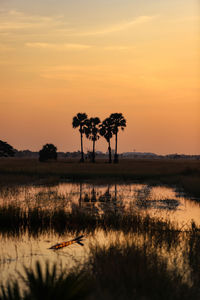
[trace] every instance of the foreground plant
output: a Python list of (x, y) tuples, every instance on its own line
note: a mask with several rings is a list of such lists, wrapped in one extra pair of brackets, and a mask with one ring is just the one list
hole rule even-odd
[(55, 264), (51, 267), (47, 262), (44, 267), (37, 261), (34, 269), (25, 268), (25, 274), (21, 278), (25, 284), (25, 290), (21, 291), (17, 282), (12, 284), (8, 283), (6, 287), (1, 287), (0, 292), (0, 300), (73, 300), (78, 299), (98, 300), (102, 299), (109, 300), (128, 300), (132, 299), (137, 300), (177, 300), (200, 299), (200, 294), (199, 279), (191, 284), (185, 283), (183, 274), (179, 273), (177, 264), (170, 268), (167, 262), (167, 260), (157, 254), (155, 248), (150, 248), (146, 245), (136, 246), (133, 241), (120, 242), (119, 240), (108, 246), (102, 246), (96, 245), (90, 248), (90, 254), (88, 260), (79, 268), (66, 272), (61, 269)]
[(67, 300), (72, 300), (85, 299), (88, 294), (89, 289), (88, 287), (88, 283), (83, 272), (78, 270), (72, 271), (67, 273), (61, 269), (60, 270), (55, 263), (51, 268), (48, 262), (46, 262), (44, 268), (42, 266), (40, 262), (36, 262), (35, 267), (31, 269), (25, 268), (25, 276), (21, 275), (21, 277), (26, 286), (25, 292), (21, 292), (17, 282), (15, 282), (12, 284), (8, 283), (6, 287), (1, 286), (0, 295), (0, 300), (60, 300), (58, 299)]

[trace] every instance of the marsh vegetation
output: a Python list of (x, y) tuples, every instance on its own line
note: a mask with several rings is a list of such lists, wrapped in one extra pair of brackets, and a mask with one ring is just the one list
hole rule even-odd
[[(68, 184), (70, 188), (68, 193), (66, 184), (60, 185), (58, 190), (55, 186), (31, 187), (1, 187), (0, 224), (0, 232), (2, 243), (0, 262), (0, 266), (3, 282), (0, 299), (52, 299), (50, 295), (59, 299), (105, 299), (198, 299), (200, 291), (200, 275), (199, 271), (200, 265), (199, 251), (200, 235), (200, 228), (198, 224), (191, 220), (186, 223), (173, 221), (168, 218), (163, 218), (162, 211), (171, 214), (183, 209), (178, 199), (182, 199), (172, 191), (164, 196), (156, 195), (155, 191), (163, 193), (165, 189), (153, 188), (147, 185), (112, 185), (102, 186), (82, 184)], [(84, 246), (74, 246), (55, 251), (48, 249), (56, 243), (68, 240), (81, 234), (85, 237)], [(9, 268), (12, 270), (13, 280), (8, 282), (4, 279), (9, 277)], [(25, 264), (25, 269), (20, 266)], [(154, 213), (158, 210), (159, 214)]]
[[(101, 223), (102, 230), (107, 232), (107, 240), (109, 237), (109, 231), (116, 240), (111, 240), (106, 243), (96, 241), (89, 245), (87, 257), (81, 262), (76, 262), (70, 269), (64, 255), (69, 249), (58, 250), (63, 252), (57, 255), (57, 263), (51, 263), (52, 267), (50, 269), (48, 261), (45, 265), (42, 258), (30, 267), (22, 271), (20, 276), (25, 284), (24, 290), (19, 283), (19, 279), (14, 279), (12, 283), (9, 281), (2, 286), (0, 294), (0, 299), (4, 300), (9, 299), (56, 299), (53, 297), (58, 297), (58, 299), (153, 299), (199, 299), (200, 293), (199, 283), (200, 281), (200, 276), (199, 272), (200, 262), (198, 246), (200, 241), (200, 229), (193, 223), (187, 231), (179, 231), (172, 223), (165, 223), (161, 220), (153, 220), (148, 217), (142, 218), (138, 216), (125, 217), (116, 225), (116, 216), (104, 222), (103, 227)], [(86, 223), (82, 228), (82, 232), (87, 232), (92, 230), (94, 235), (94, 225)], [(64, 257), (62, 268), (60, 268), (59, 261), (59, 255)], [(60, 234), (65, 235), (66, 231), (60, 232)], [(95, 223), (97, 228), (99, 224)]]
[[(120, 164), (106, 164), (99, 159), (95, 164), (87, 163), (81, 164), (75, 160), (40, 163), (36, 160), (10, 159), (0, 159), (1, 174), (0, 195), (0, 221), (1, 251), (0, 260), (1, 284), (0, 299), (4, 300), (19, 299), (52, 299), (50, 295), (59, 299), (196, 299), (200, 298), (200, 259), (199, 252), (200, 236), (199, 180), (200, 168), (199, 161), (143, 160), (122, 160)], [(54, 244), (72, 239), (79, 235), (85, 235), (84, 246), (75, 245), (56, 251), (48, 249)], [(12, 280), (8, 283), (6, 279), (10, 278), (12, 273)], [(165, 184), (173, 186), (170, 190)], [(187, 197), (183, 194), (185, 186)], [(164, 183), (166, 187), (159, 187)]]

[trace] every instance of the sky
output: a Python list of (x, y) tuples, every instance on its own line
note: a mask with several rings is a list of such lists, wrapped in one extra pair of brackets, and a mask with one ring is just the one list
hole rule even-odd
[[(55, 144), (59, 151), (75, 151), (80, 149), (79, 131), (72, 128), (72, 118), (79, 112), (86, 112), (89, 117), (99, 116), (102, 121), (112, 113), (121, 112), (127, 120), (127, 128), (119, 134), (119, 152), (131, 151), (150, 152), (161, 154), (173, 153), (200, 154), (200, 5), (198, 0), (100, 0), (0, 0), (0, 140), (6, 141), (18, 150), (30, 149), (38, 152), (46, 142)], [(97, 150), (107, 151), (106, 142), (101, 138), (97, 143)], [(93, 145), (84, 139), (85, 151), (90, 150)], [(111, 146), (114, 147), (114, 139)]]

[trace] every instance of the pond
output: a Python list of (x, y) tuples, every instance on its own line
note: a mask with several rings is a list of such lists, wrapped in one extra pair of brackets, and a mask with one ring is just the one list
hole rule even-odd
[[(23, 186), (12, 188), (2, 188), (0, 191), (0, 203), (1, 207), (12, 205), (25, 210), (36, 207), (45, 210), (63, 209), (67, 211), (71, 211), (75, 208), (96, 215), (102, 215), (108, 213), (118, 214), (119, 213), (124, 214), (130, 210), (143, 214), (147, 213), (151, 216), (164, 220), (170, 220), (177, 223), (179, 228), (186, 231), (191, 224), (192, 220), (199, 226), (200, 224), (200, 202), (196, 199), (190, 199), (175, 189), (164, 186), (151, 186), (144, 184), (123, 184), (97, 185), (86, 183), (63, 183), (53, 186)], [(96, 229), (91, 232), (84, 233), (84, 246), (75, 244), (57, 251), (53, 251), (49, 249), (52, 245), (60, 242), (67, 241), (74, 238), (74, 233), (69, 230), (65, 232), (58, 232), (50, 229), (39, 232), (35, 235), (27, 232), (21, 232), (21, 234), (15, 235), (10, 234), (0, 231), (1, 244), (0, 245), (0, 265), (1, 283), (16, 277), (19, 271), (23, 271), (23, 266), (32, 266), (36, 260), (56, 262), (68, 267), (72, 266), (77, 262), (81, 263), (88, 255), (90, 245), (97, 242), (101, 244), (108, 244), (116, 240), (123, 241), (127, 239), (134, 239), (138, 243), (143, 243), (143, 237), (132, 235), (118, 231)], [(175, 257), (177, 249), (167, 250), (163, 248), (161, 251), (163, 256), (168, 256), (171, 263)], [(180, 257), (180, 266), (183, 266), (183, 257)]]

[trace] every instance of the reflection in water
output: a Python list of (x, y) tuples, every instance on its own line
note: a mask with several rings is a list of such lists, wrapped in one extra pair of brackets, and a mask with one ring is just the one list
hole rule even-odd
[(141, 189), (138, 190), (136, 194), (136, 206), (137, 206), (142, 209), (149, 209), (168, 210), (176, 210), (180, 205), (180, 200), (178, 199), (156, 199), (158, 200), (152, 199), (151, 190), (152, 189), (150, 186), (146, 186)]
[(94, 185), (82, 183), (78, 184), (65, 183), (50, 187), (44, 186), (40, 187), (28, 186), (13, 188), (0, 188), (0, 204), (5, 205), (17, 205), (26, 209), (29, 208), (54, 209), (63, 208), (67, 211), (73, 210), (74, 205), (78, 205), (82, 210), (86, 210), (96, 214), (102, 214), (110, 212), (121, 213), (131, 208), (137, 211), (147, 211), (151, 215), (174, 220), (180, 223), (189, 223), (193, 220), (200, 225), (200, 207), (199, 203), (191, 200), (177, 193), (177, 191), (171, 188), (160, 186), (154, 186), (154, 187), (143, 184), (131, 184), (127, 185), (123, 184), (105, 185)]
[(117, 185), (115, 183), (114, 188), (114, 192), (109, 191), (111, 188), (109, 184), (106, 189), (104, 188), (99, 188), (95, 186), (93, 186), (84, 190), (83, 189), (82, 183), (81, 182), (80, 186), (79, 207), (100, 215), (106, 213), (114, 213), (112, 212), (119, 213), (123, 213), (124, 208), (122, 195), (118, 195), (117, 189)]
[[(127, 211), (131, 210), (143, 213), (147, 211), (150, 215), (164, 219), (175, 219), (181, 226), (190, 224), (192, 219), (200, 226), (200, 207), (198, 203), (177, 194), (173, 189), (165, 187), (152, 187), (144, 184), (116, 185), (118, 184), (101, 186), (81, 183), (79, 184), (63, 183), (52, 187), (35, 187), (31, 186), (0, 190), (0, 204), (5, 206), (10, 204), (23, 208), (26, 212), (30, 209), (39, 208), (42, 210), (48, 209), (54, 211), (61, 209), (68, 211), (78, 210), (85, 211), (92, 215), (101, 216), (105, 214), (115, 214), (117, 219), (121, 215), (125, 215)], [(186, 231), (180, 238), (179, 231), (173, 233), (176, 237), (170, 235), (170, 231), (166, 235), (165, 240), (162, 239), (159, 232), (153, 236), (147, 234), (143, 235), (136, 231), (131, 234), (126, 234), (116, 228), (112, 230), (108, 229), (95, 229), (88, 232), (84, 247), (80, 247), (74, 244), (55, 253), (49, 250), (50, 246), (58, 243), (62, 243), (63, 240), (73, 240), (74, 236), (73, 231), (75, 226), (72, 222), (66, 233), (66, 227), (56, 223), (59, 230), (47, 226), (45, 230), (41, 230), (37, 226), (37, 235), (31, 235), (26, 232), (15, 237), (1, 234), (0, 255), (0, 272), (5, 280), (12, 274), (14, 274), (14, 270), (19, 271), (23, 264), (28, 267), (34, 263), (39, 257), (41, 260), (48, 259), (51, 261), (60, 261), (65, 265), (70, 267), (74, 264), (74, 260), (81, 262), (85, 257), (89, 248), (89, 244), (97, 241), (102, 245), (112, 243), (113, 239), (121, 241), (132, 240), (139, 246), (145, 243), (151, 248), (154, 247), (160, 256), (167, 257), (170, 266), (173, 266), (175, 260), (179, 259), (180, 272), (188, 273), (188, 263), (192, 260), (192, 256), (186, 259), (183, 249), (198, 249), (198, 245), (195, 241), (192, 236), (188, 237)], [(41, 226), (37, 221), (37, 214), (35, 218), (36, 225)], [(195, 270), (195, 264), (191, 265)]]

